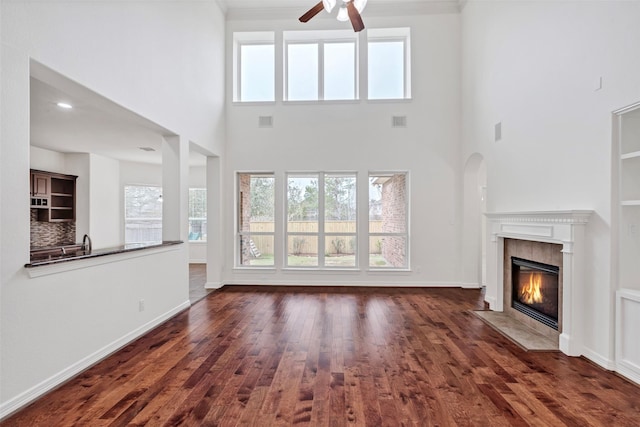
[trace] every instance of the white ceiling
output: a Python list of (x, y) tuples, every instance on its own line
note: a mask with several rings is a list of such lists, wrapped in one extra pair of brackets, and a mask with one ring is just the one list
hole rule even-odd
[[(226, 13), (227, 19), (275, 19), (296, 17), (301, 15), (315, 5), (320, 0), (217, 0), (220, 5)], [(362, 15), (374, 16), (407, 15), (422, 13), (454, 12), (459, 10), (467, 0), (369, 0)], [(330, 18), (329, 14), (320, 14), (319, 17)]]
[[(171, 131), (148, 120), (86, 88), (38, 64), (32, 64), (31, 95), (31, 145), (64, 153), (92, 153), (112, 158), (137, 162), (161, 164), (161, 143), (163, 135), (174, 135)], [(318, 0), (217, 0), (225, 11), (228, 19), (294, 17), (302, 14), (316, 4)], [(387, 15), (391, 13), (407, 14), (425, 12), (451, 11), (458, 10), (465, 0), (369, 0), (363, 15)], [(191, 150), (190, 165), (201, 165), (205, 164), (205, 157)], [(55, 105), (64, 100), (75, 107), (66, 111)], [(151, 147), (157, 151), (143, 151), (138, 147)]]
[[(169, 130), (150, 121), (98, 94), (38, 64), (32, 64), (32, 74), (30, 84), (30, 145), (63, 153), (91, 153), (120, 160), (157, 164), (162, 164), (161, 144), (163, 136), (176, 135)], [(191, 165), (204, 165), (206, 160), (204, 156), (192, 151), (190, 161)], [(72, 105), (73, 109), (64, 109), (57, 106), (58, 101)], [(152, 148), (156, 151), (142, 151), (140, 147)]]

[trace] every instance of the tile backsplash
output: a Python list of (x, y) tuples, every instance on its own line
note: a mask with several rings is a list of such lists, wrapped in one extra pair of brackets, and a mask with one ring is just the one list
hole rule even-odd
[(30, 244), (31, 248), (54, 246), (76, 243), (76, 227), (75, 222), (45, 222), (37, 220), (37, 209), (30, 209)]

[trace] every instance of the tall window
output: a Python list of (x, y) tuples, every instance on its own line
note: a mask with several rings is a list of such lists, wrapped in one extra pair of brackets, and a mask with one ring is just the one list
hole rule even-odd
[(236, 47), (234, 51), (235, 58), (234, 63), (234, 100), (241, 102), (262, 102), (275, 100), (275, 60), (274, 37), (273, 32), (252, 32), (248, 33), (234, 33), (234, 43)]
[(207, 236), (207, 202), (206, 189), (200, 188), (189, 188), (189, 235), (188, 237), (189, 241), (205, 241)]
[(285, 59), (286, 63), (285, 72), (285, 99), (291, 101), (330, 100), (348, 100), (357, 98), (357, 54), (357, 40), (352, 32), (336, 31), (308, 32), (289, 31), (284, 33), (285, 43)]
[(275, 179), (273, 174), (245, 173), (238, 173), (237, 178), (238, 200), (237, 215), (237, 265), (245, 267), (254, 266), (274, 266), (275, 204), (274, 192), (275, 188)]
[(368, 31), (368, 99), (401, 99), (410, 97), (409, 36), (409, 28), (404, 29), (374, 29)]
[(369, 177), (369, 264), (370, 268), (403, 269), (408, 268), (408, 208), (407, 177), (406, 173), (371, 173)]
[(356, 174), (320, 173), (306, 174), (288, 174), (287, 179), (287, 227), (286, 232), (287, 267), (352, 268), (357, 267)]
[(162, 187), (150, 186), (128, 185), (124, 187), (125, 223), (125, 244), (138, 243), (158, 243), (162, 241)]

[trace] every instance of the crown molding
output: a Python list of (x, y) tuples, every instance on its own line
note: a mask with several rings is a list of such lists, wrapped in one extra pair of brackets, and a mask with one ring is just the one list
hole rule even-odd
[[(430, 1), (410, 1), (387, 3), (369, 3), (362, 14), (364, 19), (368, 17), (403, 16), (460, 13), (461, 7), (461, 3), (457, 0), (434, 0)], [(303, 7), (278, 6), (270, 7), (256, 7), (228, 8), (223, 0), (218, 0), (221, 5), (221, 8), (226, 9), (226, 18), (228, 21), (245, 20), (263, 20), (290, 19), (297, 18), (307, 10)], [(335, 14), (322, 13), (314, 18), (329, 19), (335, 19)]]

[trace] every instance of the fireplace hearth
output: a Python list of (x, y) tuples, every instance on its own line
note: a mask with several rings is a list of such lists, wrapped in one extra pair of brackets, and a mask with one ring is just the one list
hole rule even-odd
[(516, 257), (511, 257), (512, 287), (512, 294), (511, 304), (512, 308), (532, 318), (557, 331), (558, 327), (559, 299), (559, 267)]

